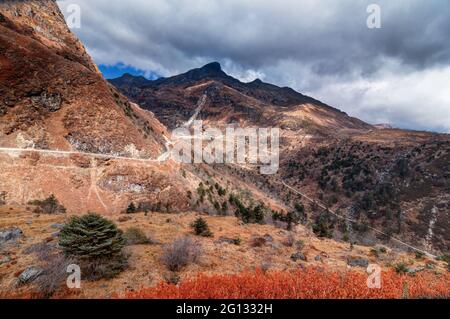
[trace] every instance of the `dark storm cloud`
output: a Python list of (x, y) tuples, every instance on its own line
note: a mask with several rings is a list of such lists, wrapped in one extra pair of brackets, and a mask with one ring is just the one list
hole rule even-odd
[[(450, 131), (450, 104), (442, 109), (441, 113), (423, 123), (416, 117), (417, 101), (427, 100), (433, 103), (449, 103), (450, 97), (442, 91), (422, 92), (419, 87), (413, 92), (409, 91), (410, 99), (405, 100), (389, 90), (389, 83), (406, 83), (408, 78), (426, 79), (425, 87), (434, 87), (438, 76), (440, 81), (450, 75), (450, 3), (446, 0), (421, 0), (371, 1), (295, 0), (274, 1), (264, 0), (146, 0), (112, 1), (68, 0), (60, 2), (62, 10), (69, 3), (80, 4), (82, 11), (82, 28), (74, 30), (85, 44), (97, 63), (110, 65), (121, 63), (165, 75), (175, 74), (214, 60), (222, 62), (226, 71), (244, 80), (252, 80), (255, 76), (280, 85), (289, 85), (318, 97), (349, 112), (372, 122), (375, 116), (398, 125)], [(367, 29), (367, 5), (377, 2), (381, 7), (382, 29)], [(384, 100), (377, 98), (376, 92), (390, 96)], [(343, 90), (348, 96), (336, 96), (336, 90)]]

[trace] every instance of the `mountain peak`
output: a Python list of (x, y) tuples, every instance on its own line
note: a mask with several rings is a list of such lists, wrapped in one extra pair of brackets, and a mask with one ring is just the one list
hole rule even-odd
[(120, 77), (118, 78), (129, 79), (147, 79), (144, 76), (140, 75), (134, 75), (129, 73), (125, 73)]
[(261, 79), (257, 78), (256, 79), (248, 83), (249, 84), (262, 84), (263, 82)]
[(139, 75), (135, 75), (128, 73), (124, 73), (123, 75), (117, 78), (107, 80), (114, 85), (129, 85), (142, 86), (146, 85), (152, 82), (144, 77), (145, 76)]
[(136, 77), (129, 73), (125, 73), (121, 76), (119, 77), (121, 78), (128, 79)]
[(189, 83), (206, 79), (226, 79), (231, 78), (223, 71), (219, 62), (213, 62), (208, 64), (207, 64), (200, 68), (193, 69), (183, 74), (182, 74), (168, 78), (166, 78), (155, 81), (156, 84), (173, 85), (171, 84), (179, 85), (183, 85)]
[(189, 71), (188, 74), (191, 73), (194, 77), (195, 78), (216, 77), (225, 77), (228, 75), (222, 70), (221, 65), (219, 62), (213, 62), (208, 64), (207, 64), (200, 68)]
[(222, 65), (218, 62), (212, 62), (205, 65), (201, 68), (201, 70), (213, 72), (223, 72), (221, 66)]

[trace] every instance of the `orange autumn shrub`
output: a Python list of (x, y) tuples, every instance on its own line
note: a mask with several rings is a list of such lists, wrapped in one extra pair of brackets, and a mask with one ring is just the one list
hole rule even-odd
[(351, 271), (343, 273), (332, 272), (314, 268), (309, 268), (305, 270), (296, 270), (291, 272), (281, 271), (265, 273), (259, 270), (255, 272), (248, 272), (232, 275), (218, 275), (208, 276), (201, 274), (194, 278), (185, 281), (178, 285), (174, 285), (163, 282), (152, 288), (143, 288), (138, 291), (127, 291), (122, 297), (132, 299), (322, 299), (329, 298), (333, 299), (354, 298), (360, 299), (373, 298), (379, 299), (408, 298), (450, 298), (450, 275), (438, 275), (427, 272), (420, 273), (413, 276), (398, 274), (392, 270), (382, 273), (381, 289), (371, 289), (367, 287), (367, 274)]

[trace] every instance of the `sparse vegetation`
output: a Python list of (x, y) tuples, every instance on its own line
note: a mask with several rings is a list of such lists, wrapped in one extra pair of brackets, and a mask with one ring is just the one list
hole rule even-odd
[(415, 258), (419, 260), (422, 260), (424, 258), (425, 254), (422, 252), (416, 251), (415, 254)]
[(205, 194), (206, 196), (206, 191), (204, 187), (204, 185), (201, 181), (197, 189), (197, 193), (199, 197), (199, 202), (202, 203), (204, 202)]
[(213, 233), (211, 232), (207, 223), (202, 217), (198, 218), (191, 224), (191, 228), (192, 228), (195, 234), (195, 235), (205, 237), (212, 237), (213, 235)]
[(333, 231), (335, 223), (335, 220), (331, 214), (328, 210), (324, 210), (316, 219), (315, 222), (312, 227), (313, 230), (315, 234), (319, 237), (331, 238), (332, 236)]
[(125, 214), (133, 214), (137, 212), (137, 208), (135, 204), (132, 201), (128, 206), (125, 212), (127, 213)]
[(408, 268), (406, 264), (402, 262), (397, 264), (394, 267), (395, 271), (399, 274), (404, 274), (408, 272)]
[(134, 227), (132, 227), (127, 229), (124, 233), (124, 237), (127, 245), (142, 245), (151, 244), (155, 242), (147, 236), (140, 228)]
[(38, 200), (30, 201), (29, 204), (35, 206), (34, 213), (43, 214), (65, 214), (66, 212), (66, 208), (61, 204), (59, 202), (55, 196), (55, 195), (51, 194), (49, 197), (43, 200)]
[(253, 247), (261, 247), (265, 245), (267, 241), (264, 237), (258, 236), (252, 236), (250, 240), (250, 246)]
[(180, 281), (180, 276), (177, 272), (173, 271), (168, 271), (170, 272), (166, 272), (163, 274), (163, 278), (167, 284), (177, 285)]
[(265, 212), (266, 208), (263, 203), (259, 203), (256, 205), (251, 204), (247, 206), (235, 195), (231, 194), (229, 197), (229, 202), (236, 207), (235, 216), (241, 219), (245, 223), (255, 223), (262, 224), (265, 219)]
[(0, 192), (0, 206), (5, 205), (6, 203), (6, 194), (7, 196), (6, 192), (2, 191), (4, 192)]
[(44, 265), (42, 274), (37, 278), (34, 282), (38, 288), (40, 295), (44, 298), (49, 298), (53, 296), (61, 287), (65, 283), (68, 274), (67, 269), (68, 265), (74, 264), (75, 260), (66, 257), (58, 253), (49, 254), (48, 258), (44, 260), (45, 265)]
[(298, 213), (299, 212), (290, 211), (289, 213), (283, 214), (278, 212), (274, 212), (272, 215), (272, 219), (276, 221), (280, 221), (286, 223), (287, 227), (287, 230), (291, 230), (293, 225), (294, 224), (298, 225), (301, 219), (301, 218)]
[(291, 233), (289, 233), (285, 240), (282, 242), (284, 246), (289, 247), (293, 247), (293, 246), (295, 242), (295, 236)]
[(450, 253), (446, 253), (438, 257), (438, 260), (445, 261), (447, 264), (448, 271), (450, 272)]
[(163, 251), (162, 262), (167, 268), (167, 269), (173, 272), (178, 271), (191, 263), (197, 262), (201, 256), (202, 252), (202, 248), (200, 243), (187, 236), (185, 236), (177, 239), (171, 244), (163, 246)]

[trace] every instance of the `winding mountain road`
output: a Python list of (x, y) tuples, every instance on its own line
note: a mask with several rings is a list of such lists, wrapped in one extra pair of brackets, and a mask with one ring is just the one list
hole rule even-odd
[[(327, 207), (321, 203), (315, 200), (314, 200), (305, 194), (294, 188), (283, 181), (280, 183), (285, 186), (287, 188), (305, 198), (309, 201), (315, 203), (320, 207), (327, 210), (333, 215), (340, 219), (348, 221), (354, 223), (359, 223), (358, 221), (354, 220), (348, 218), (338, 214)], [(388, 235), (388, 234), (370, 226), (367, 226), (368, 228), (377, 233), (385, 236), (389, 236), (391, 240), (392, 240), (413, 250), (424, 254), (429, 257), (433, 258), (437, 258), (437, 256), (430, 253), (421, 249), (415, 247), (401, 240), (394, 237)]]
[[(153, 163), (161, 163), (166, 161), (169, 159), (173, 142), (168, 138), (164, 136), (165, 140), (165, 146), (166, 150), (156, 159), (148, 159), (113, 155), (107, 154), (74, 151), (51, 150), (30, 148), (25, 149), (21, 148), (0, 147), (0, 153), (5, 153), (12, 155), (19, 153), (25, 153), (29, 152), (42, 154), (62, 156), (81, 155), (90, 157), (94, 159), (99, 158), (142, 162)], [(318, 201), (289, 185), (285, 181), (281, 181), (281, 184), (285, 187), (298, 194), (309, 201), (316, 204), (323, 209), (325, 209), (338, 218), (351, 223), (359, 223), (358, 221), (338, 214), (327, 207)], [(208, 96), (205, 93), (199, 100), (195, 111), (191, 118), (179, 127), (190, 128), (205, 104)], [(428, 252), (415, 247), (394, 237), (390, 236), (392, 240), (413, 250), (423, 253), (432, 258), (436, 258), (438, 257)], [(385, 236), (389, 235), (375, 228), (368, 226), (368, 228), (377, 233)], [(94, 193), (98, 198), (103, 206), (105, 206), (98, 193), (94, 188)], [(90, 193), (93, 191), (90, 188)], [(384, 175), (380, 178), (383, 179)]]

